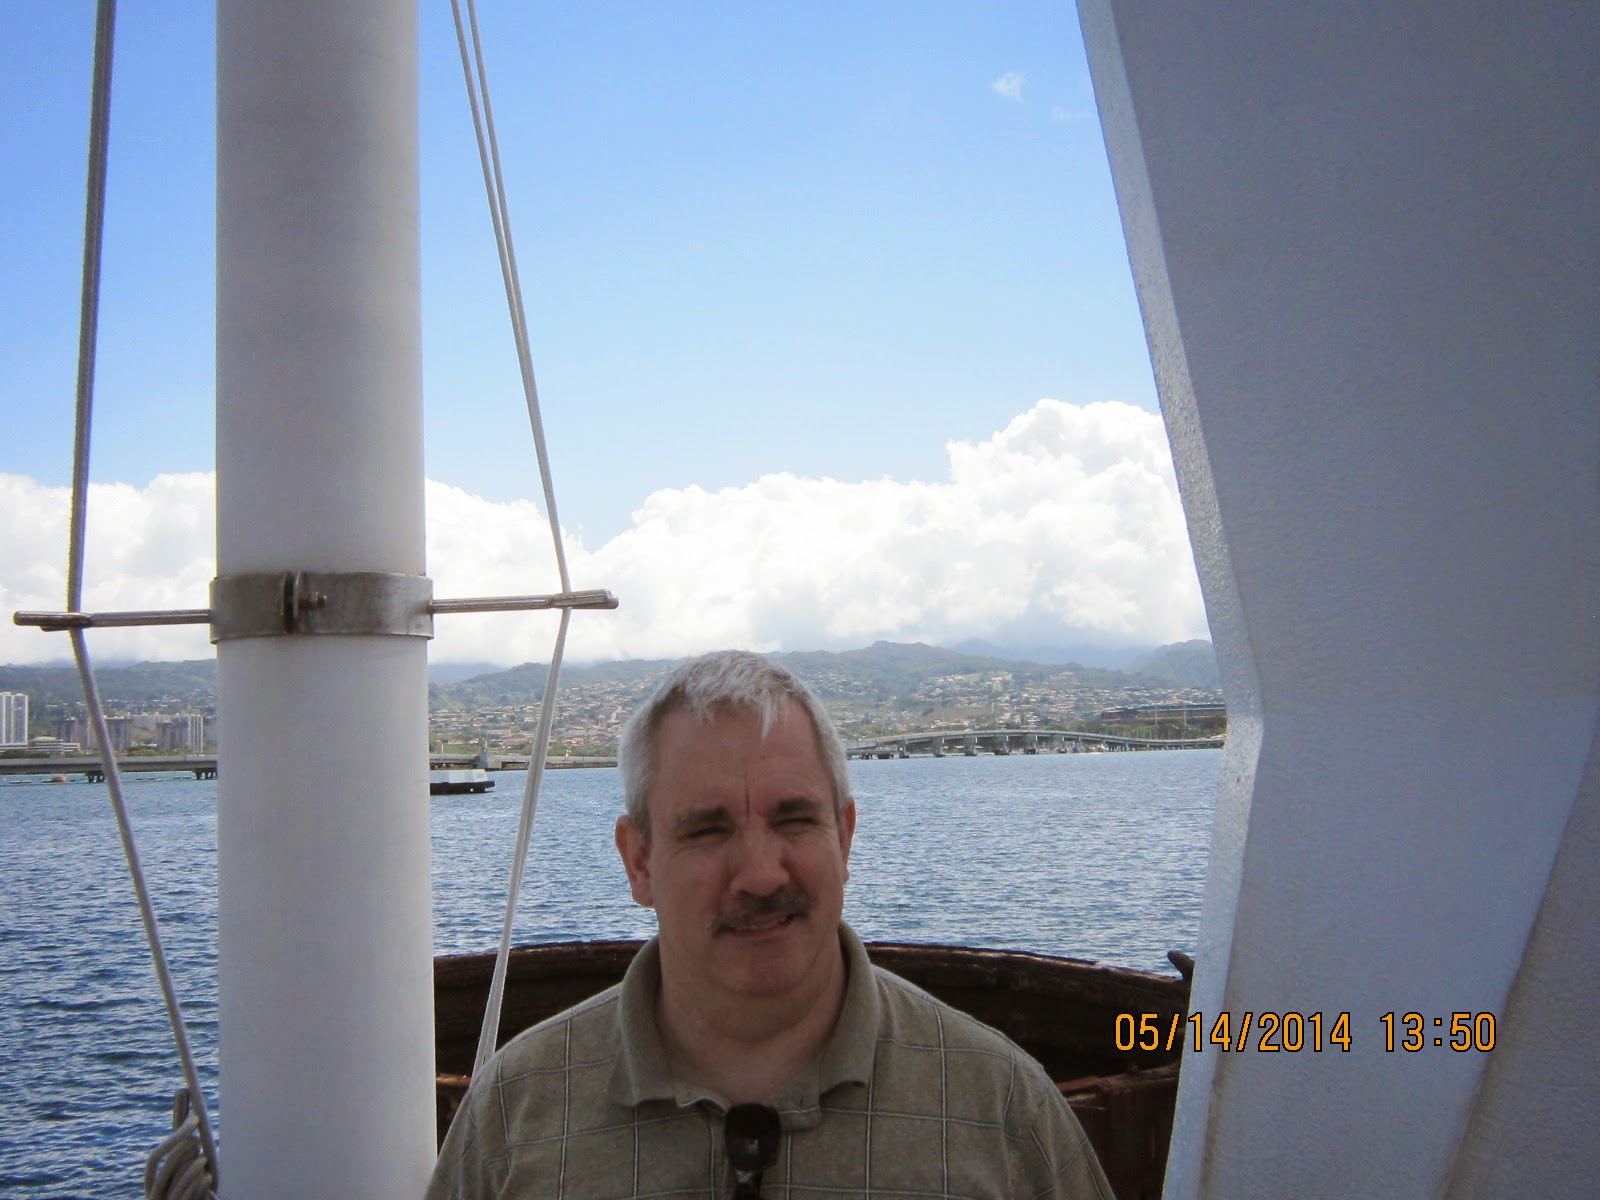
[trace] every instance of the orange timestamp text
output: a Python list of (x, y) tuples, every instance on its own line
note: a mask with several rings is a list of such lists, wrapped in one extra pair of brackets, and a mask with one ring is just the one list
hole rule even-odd
[[(1259, 1052), (1350, 1052), (1354, 1041), (1350, 1012), (1244, 1011), (1237, 1014), (1222, 1011), (1209, 1019), (1202, 1013), (1119, 1012), (1115, 1018), (1115, 1044), (1117, 1051), (1190, 1049), (1193, 1053), (1255, 1050)], [(1493, 1013), (1456, 1012), (1431, 1018), (1416, 1012), (1386, 1013), (1379, 1017), (1386, 1052), (1416, 1052), (1430, 1045), (1460, 1052), (1486, 1052), (1495, 1048), (1497, 1022)]]

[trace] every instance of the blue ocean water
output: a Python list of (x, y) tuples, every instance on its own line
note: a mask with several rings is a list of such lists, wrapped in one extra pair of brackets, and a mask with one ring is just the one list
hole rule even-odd
[[(845, 913), (862, 937), (1019, 948), (1166, 971), (1165, 950), (1194, 947), (1221, 751), (955, 758), (852, 763), (859, 813)], [(170, 1098), (181, 1077), (103, 784), (0, 783), (0, 1074), (9, 1086), (0, 1133), (0, 1195), (31, 1200), (139, 1196), (145, 1156), (170, 1128)], [(217, 1105), (215, 943), (216, 782), (134, 775), (125, 788), (141, 855), (226, 1155), (226, 1115)], [(621, 789), (614, 769), (547, 772), (517, 926), (518, 941), (648, 936), (653, 916), (632, 904), (611, 840)], [(492, 793), (433, 801), (435, 944), (440, 953), (493, 949), (503, 909), (524, 776), (504, 773)]]

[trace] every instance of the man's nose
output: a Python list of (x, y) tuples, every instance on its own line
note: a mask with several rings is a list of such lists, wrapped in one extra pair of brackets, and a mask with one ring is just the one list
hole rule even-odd
[(781, 838), (759, 823), (751, 822), (731, 844), (735, 859), (732, 883), (734, 890), (754, 896), (768, 895), (790, 882)]

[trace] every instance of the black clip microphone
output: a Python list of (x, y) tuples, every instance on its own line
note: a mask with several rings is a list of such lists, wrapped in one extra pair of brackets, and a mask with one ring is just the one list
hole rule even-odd
[(762, 1173), (776, 1161), (781, 1135), (780, 1119), (776, 1110), (766, 1105), (745, 1103), (732, 1106), (726, 1113), (724, 1134), (726, 1151), (735, 1174), (735, 1200), (759, 1200)]

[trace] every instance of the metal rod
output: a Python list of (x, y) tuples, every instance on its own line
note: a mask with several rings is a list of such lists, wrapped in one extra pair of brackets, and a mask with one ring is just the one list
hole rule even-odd
[(608, 590), (596, 590), (565, 592), (547, 596), (520, 596), (469, 598), (433, 601), (429, 610), (435, 614), (539, 610), (550, 609), (616, 609), (620, 603)]
[[(14, 625), (37, 627), (47, 631), (63, 631), (72, 629), (141, 626), (162, 626), (210, 623), (214, 617), (211, 609), (105, 612), (101, 613), (69, 612), (19, 611), (13, 614)], [(428, 610), (435, 615), (444, 614), (529, 611), (557, 609), (616, 609), (620, 602), (608, 590), (597, 589), (544, 595), (464, 598), (432, 601)]]
[(207, 609), (161, 610), (100, 613), (19, 611), (13, 615), (13, 623), (20, 626), (36, 626), (48, 631), (126, 626), (141, 626), (205, 624), (211, 621), (211, 611)]

